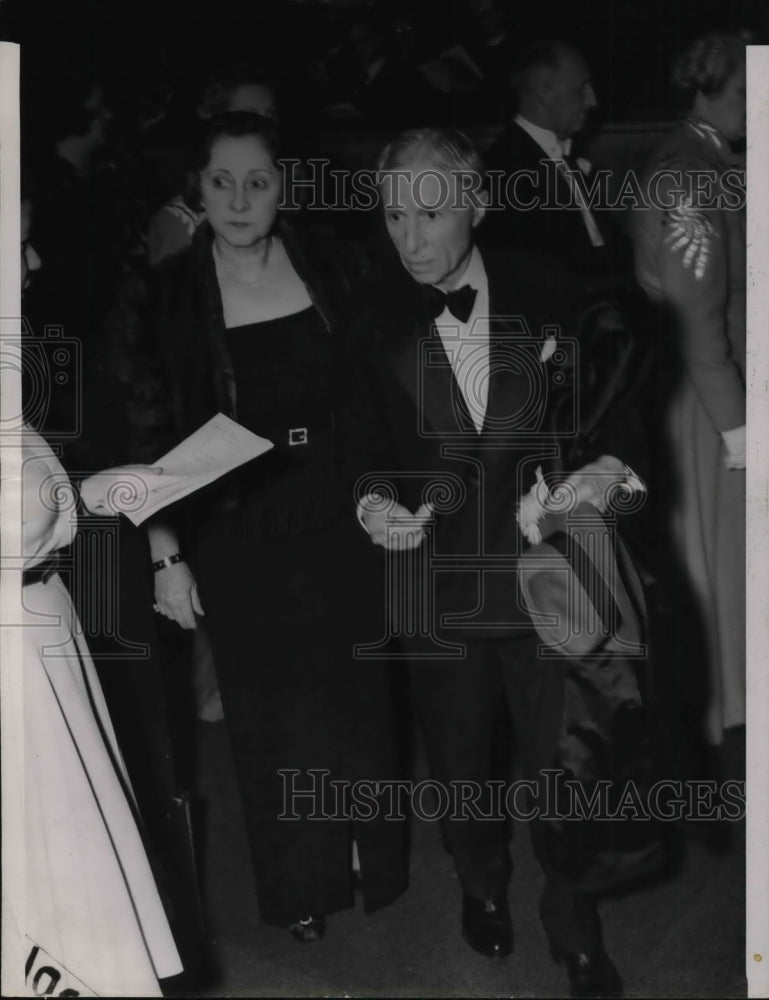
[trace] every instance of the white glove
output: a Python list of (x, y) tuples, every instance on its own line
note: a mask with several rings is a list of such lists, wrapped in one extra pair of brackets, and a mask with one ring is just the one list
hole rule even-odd
[(604, 455), (571, 474), (564, 484), (566, 490), (573, 493), (575, 506), (582, 502), (589, 502), (601, 512), (606, 511), (608, 499), (613, 489), (620, 487), (627, 487), (627, 467), (618, 459), (613, 456)]
[(357, 512), (359, 522), (369, 535), (374, 543), (392, 551), (400, 551), (418, 548), (424, 540), (426, 524), (433, 519), (433, 508), (428, 504), (423, 504), (414, 515), (407, 508), (393, 500), (388, 503), (383, 503), (383, 498), (377, 494), (370, 494), (360, 500)]

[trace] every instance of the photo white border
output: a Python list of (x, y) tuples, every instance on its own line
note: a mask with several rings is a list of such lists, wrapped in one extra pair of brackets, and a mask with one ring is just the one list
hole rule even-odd
[(766, 797), (769, 785), (769, 650), (766, 643), (769, 636), (769, 427), (769, 45), (748, 46), (747, 61), (747, 371), (748, 393), (747, 418), (748, 437), (747, 460), (747, 562), (746, 615), (747, 622), (746, 813), (746, 967), (749, 997), (769, 997), (769, 810)]
[[(0, 571), (0, 730), (2, 741), (2, 940), (0, 993), (5, 997), (24, 994), (24, 929), (26, 860), (24, 828), (24, 730), (20, 572)], [(0, 421), (21, 413), (21, 380), (17, 364), (7, 360), (19, 357), (17, 346), (21, 336), (20, 271), (19, 77), (20, 49), (16, 44), (0, 42)], [(21, 490), (19, 437), (12, 441), (3, 422), (0, 446), (0, 553), (20, 552)]]

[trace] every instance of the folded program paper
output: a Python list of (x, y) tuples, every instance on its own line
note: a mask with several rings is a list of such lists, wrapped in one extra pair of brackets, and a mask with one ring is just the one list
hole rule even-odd
[(258, 457), (273, 448), (272, 442), (253, 433), (223, 414), (218, 413), (178, 445), (154, 463), (163, 472), (152, 477), (152, 484), (145, 500), (137, 510), (124, 510), (125, 516), (137, 526), (158, 511), (207, 485), (236, 468)]

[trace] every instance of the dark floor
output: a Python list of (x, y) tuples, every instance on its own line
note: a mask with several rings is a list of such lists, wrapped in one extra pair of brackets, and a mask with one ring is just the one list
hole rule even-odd
[[(360, 907), (329, 918), (326, 936), (321, 943), (301, 945), (285, 931), (262, 925), (257, 914), (240, 807), (224, 724), (197, 724), (198, 769), (197, 793), (205, 808), (205, 845), (202, 861), (204, 900), (214, 972), (207, 987), (194, 995), (215, 997), (344, 996), (367, 997), (530, 997), (567, 995), (565, 973), (551, 960), (537, 914), (541, 878), (525, 830), (514, 831), (515, 868), (510, 894), (516, 938), (513, 956), (495, 963), (476, 954), (463, 943), (459, 928), (460, 889), (434, 823), (416, 822), (413, 828), (410, 890), (391, 907), (366, 917)], [(687, 839), (684, 865), (676, 876), (625, 895), (603, 901), (601, 908), (606, 944), (622, 974), (628, 997), (745, 997), (744, 823), (731, 824), (733, 840), (730, 850), (715, 852), (698, 839)]]

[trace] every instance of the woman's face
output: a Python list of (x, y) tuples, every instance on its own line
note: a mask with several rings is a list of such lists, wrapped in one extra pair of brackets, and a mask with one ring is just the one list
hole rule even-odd
[(21, 290), (25, 289), (29, 282), (29, 275), (41, 267), (41, 259), (35, 250), (29, 243), (29, 238), (31, 222), (31, 203), (26, 199), (21, 205)]
[(209, 162), (200, 177), (201, 198), (206, 215), (217, 236), (236, 248), (246, 248), (254, 245), (269, 235), (275, 223), (282, 191), (282, 174), (262, 140), (255, 136), (221, 137), (213, 145)]
[(710, 98), (698, 93), (695, 112), (717, 128), (727, 139), (733, 141), (743, 138), (746, 133), (746, 68), (744, 63), (728, 80), (720, 92)]

